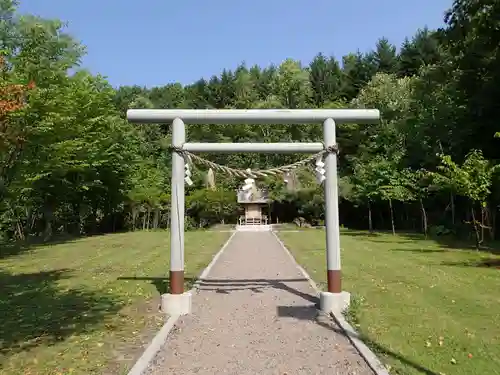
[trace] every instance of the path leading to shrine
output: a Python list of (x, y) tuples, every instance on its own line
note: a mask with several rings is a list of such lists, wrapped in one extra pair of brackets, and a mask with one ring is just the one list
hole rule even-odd
[(328, 317), (319, 315), (315, 306), (318, 302), (313, 289), (271, 232), (237, 232), (206, 278), (201, 283), (199, 292), (193, 298), (193, 313), (180, 319), (147, 374), (208, 374), (263, 375), (336, 374), (367, 375), (373, 373), (342, 331)]

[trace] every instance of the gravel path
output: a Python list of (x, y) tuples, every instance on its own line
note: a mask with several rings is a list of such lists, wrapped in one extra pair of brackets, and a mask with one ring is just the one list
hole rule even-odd
[(150, 375), (168, 374), (177, 375), (197, 374), (272, 375), (326, 374), (359, 375), (373, 375), (373, 373), (337, 326), (327, 318), (318, 314), (314, 304), (318, 302), (311, 287), (270, 232), (238, 232), (201, 285), (199, 294), (194, 296), (192, 315), (181, 318), (149, 372)]

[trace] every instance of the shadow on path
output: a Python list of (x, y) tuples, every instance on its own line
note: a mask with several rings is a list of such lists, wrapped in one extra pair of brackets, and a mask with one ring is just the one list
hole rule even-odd
[(304, 278), (282, 279), (212, 279), (201, 279), (199, 283), (199, 290), (215, 291), (218, 293), (228, 293), (232, 291), (245, 290), (251, 290), (256, 293), (261, 293), (263, 289), (272, 288), (285, 291), (300, 297), (319, 306), (319, 301), (318, 297), (298, 290), (287, 284), (292, 283), (308, 283), (308, 280)]
[(349, 338), (360, 339), (375, 352), (395, 359), (404, 364), (411, 367), (425, 375), (439, 375), (439, 373), (431, 370), (411, 360), (400, 354), (390, 350), (382, 345), (372, 340), (364, 335), (353, 332), (346, 332), (340, 328), (335, 324), (335, 320), (318, 311), (315, 305), (304, 306), (277, 306), (277, 316), (281, 317), (312, 321), (319, 325)]

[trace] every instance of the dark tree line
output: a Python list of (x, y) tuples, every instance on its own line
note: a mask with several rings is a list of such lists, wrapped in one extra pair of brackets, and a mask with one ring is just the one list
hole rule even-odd
[[(132, 126), (125, 121), (125, 110), (131, 108), (377, 108), (382, 112), (382, 122), (372, 125), (341, 125), (338, 130), (341, 207), (341, 223), (350, 227), (417, 231), (473, 235), (478, 244), (485, 239), (494, 238), (499, 200), (496, 166), (500, 148), (495, 134), (499, 129), (500, 108), (496, 103), (500, 88), (500, 16), (500, 1), (456, 0), (446, 16), (446, 26), (439, 30), (420, 29), (398, 48), (382, 37), (372, 51), (355, 51), (340, 60), (319, 53), (307, 67), (290, 58), (277, 66), (262, 67), (242, 65), (187, 86), (176, 83), (148, 89), (137, 86), (113, 88), (103, 78), (78, 69), (76, 74), (68, 75), (68, 68), (76, 69), (85, 50), (63, 28), (60, 21), (17, 15), (15, 0), (0, 0), (0, 196), (0, 232), (5, 238), (25, 239), (31, 236), (48, 238), (61, 233), (82, 234), (130, 229), (166, 227), (169, 220), (170, 157), (166, 151), (170, 140), (170, 127), (153, 125)], [(236, 222), (238, 211), (234, 191), (241, 181), (216, 173), (215, 186), (207, 187), (205, 170), (195, 171), (195, 184), (187, 189), (188, 226), (204, 226), (220, 222)], [(275, 202), (270, 208), (272, 220), (322, 223), (323, 201), (321, 190), (309, 170), (296, 172), (293, 187), (279, 179), (262, 180), (258, 183), (272, 190)], [(313, 125), (287, 126), (222, 126), (190, 125), (187, 132), (190, 140), (207, 142), (316, 141), (321, 139), (321, 127)], [(216, 162), (238, 168), (266, 168), (296, 161), (301, 155), (201, 155)]]

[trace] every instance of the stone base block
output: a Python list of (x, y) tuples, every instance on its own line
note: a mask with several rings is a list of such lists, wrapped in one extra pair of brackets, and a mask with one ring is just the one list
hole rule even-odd
[(350, 293), (344, 291), (340, 293), (320, 292), (320, 310), (326, 314), (333, 313), (338, 314), (336, 313), (341, 313), (348, 309), (350, 302)]
[(163, 294), (161, 297), (161, 308), (162, 312), (171, 316), (179, 315), (186, 315), (191, 313), (192, 309), (192, 292), (186, 292), (182, 294)]

